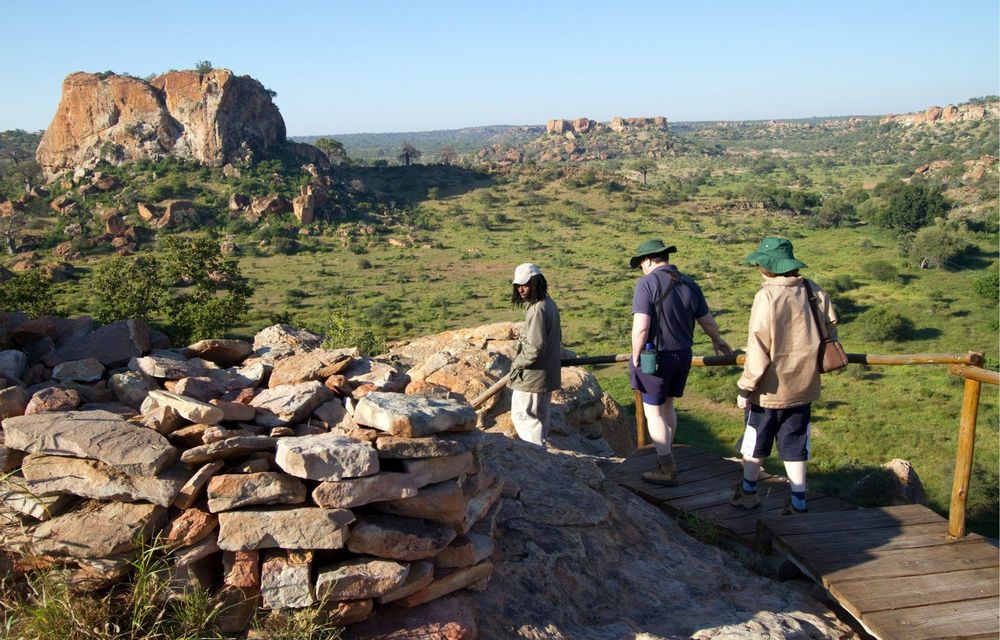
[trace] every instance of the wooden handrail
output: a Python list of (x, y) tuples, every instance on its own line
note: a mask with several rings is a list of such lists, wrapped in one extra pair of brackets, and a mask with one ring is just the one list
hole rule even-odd
[[(968, 493), (970, 488), (974, 457), (976, 426), (982, 383), (1000, 385), (1000, 374), (974, 365), (965, 365), (953, 364), (948, 367), (948, 372), (965, 378), (958, 440), (956, 448), (956, 460), (949, 512), (949, 535), (957, 539), (966, 536), (966, 524)], [(982, 353), (974, 354), (978, 360), (977, 365), (982, 363)]]
[[(981, 364), (981, 360), (977, 361), (975, 352), (964, 354), (939, 354), (931, 353), (923, 354), (883, 355), (856, 353), (847, 353), (849, 363), (875, 365), (915, 365), (919, 364), (942, 365), (966, 365), (973, 366)], [(692, 356), (692, 366), (740, 366), (744, 363), (745, 355), (740, 352), (733, 355)], [(630, 354), (594, 356), (562, 359), (562, 366), (612, 364), (629, 361)]]

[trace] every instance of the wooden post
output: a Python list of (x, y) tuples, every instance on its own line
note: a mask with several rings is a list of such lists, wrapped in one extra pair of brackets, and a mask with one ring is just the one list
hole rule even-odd
[(949, 535), (955, 538), (963, 538), (966, 533), (966, 510), (973, 463), (976, 425), (982, 382), (966, 377), (965, 381), (959, 433), (949, 515)]
[(647, 443), (646, 432), (646, 425), (641, 394), (639, 390), (634, 391), (637, 447), (644, 447)]

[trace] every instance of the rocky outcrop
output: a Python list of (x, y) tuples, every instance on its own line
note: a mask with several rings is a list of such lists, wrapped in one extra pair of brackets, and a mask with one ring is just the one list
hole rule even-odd
[(1000, 112), (1000, 102), (984, 102), (982, 103), (967, 103), (956, 106), (948, 105), (944, 107), (932, 106), (921, 112), (898, 115), (890, 114), (880, 119), (879, 124), (897, 123), (910, 126), (915, 125), (931, 125), (943, 123), (984, 120), (989, 117), (996, 117)]
[(141, 159), (158, 159), (169, 156), (194, 160), (213, 167), (259, 155), (275, 144), (284, 142), (286, 133), (283, 120), (268, 91), (256, 80), (247, 76), (237, 76), (227, 69), (214, 69), (204, 73), (193, 71), (171, 71), (147, 81), (130, 76), (111, 74), (72, 73), (64, 80), (60, 104), (38, 147), (36, 158), (48, 177), (78, 167), (93, 167), (101, 158), (114, 164)]

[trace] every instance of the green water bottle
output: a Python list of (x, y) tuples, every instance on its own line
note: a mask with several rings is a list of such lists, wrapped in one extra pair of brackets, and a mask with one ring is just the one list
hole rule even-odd
[(657, 367), (657, 354), (652, 343), (647, 343), (645, 347), (640, 353), (640, 369), (642, 373), (649, 374), (656, 373)]

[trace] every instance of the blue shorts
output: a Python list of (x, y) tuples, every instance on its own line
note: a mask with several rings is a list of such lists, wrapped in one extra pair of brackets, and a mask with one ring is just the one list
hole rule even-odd
[(667, 397), (677, 398), (682, 397), (690, 369), (692, 353), (690, 349), (676, 351), (664, 351), (658, 352), (656, 373), (650, 374), (643, 373), (630, 362), (630, 374), (631, 388), (640, 391), (643, 403), (653, 405), (661, 405), (665, 403)]
[(791, 408), (779, 409), (764, 408), (750, 403), (746, 416), (746, 426), (740, 449), (741, 454), (747, 457), (762, 458), (769, 456), (776, 440), (780, 460), (789, 462), (806, 461), (810, 458), (810, 431), (811, 405), (807, 404)]

